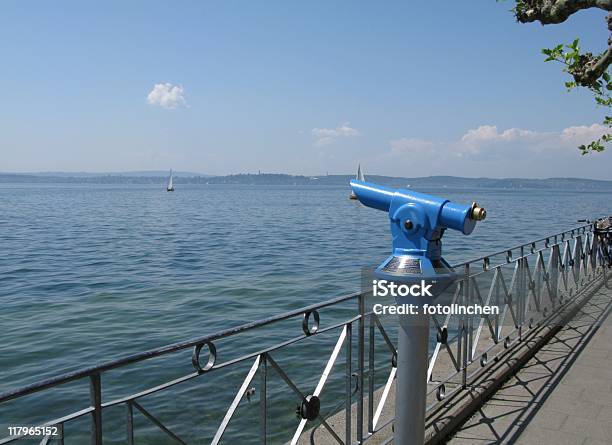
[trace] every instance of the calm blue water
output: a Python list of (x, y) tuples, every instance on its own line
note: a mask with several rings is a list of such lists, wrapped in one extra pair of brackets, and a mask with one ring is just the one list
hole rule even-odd
[[(362, 266), (378, 265), (390, 249), (386, 213), (367, 209), (347, 199), (347, 187), (178, 186), (174, 194), (154, 186), (2, 184), (0, 188), (0, 392), (68, 371), (132, 353), (205, 334), (358, 290)], [(439, 194), (460, 202), (477, 201), (488, 210), (488, 218), (469, 238), (450, 233), (445, 236), (445, 255), (451, 264), (575, 226), (577, 219), (612, 214), (612, 195), (561, 191), (502, 191), (432, 189), (419, 191)], [(141, 403), (191, 443), (208, 443), (251, 363), (224, 374), (202, 376), (193, 383), (177, 386), (174, 393), (144, 398)], [(0, 438), (7, 434), (6, 425), (29, 425), (87, 405), (88, 388), (85, 382), (67, 385), (48, 394), (0, 406)], [(105, 400), (191, 371), (190, 350), (129, 372), (111, 374), (103, 380)], [(312, 348), (288, 350), (284, 357), (292, 377), (306, 388), (317, 380), (308, 375), (322, 370), (327, 357), (317, 357), (315, 341)], [(291, 411), (296, 399), (278, 378), (269, 383), (279, 405), (270, 434), (279, 444), (290, 438), (287, 429), (297, 423)], [(235, 428), (228, 430), (228, 443), (257, 443), (257, 404), (246, 404)], [(230, 343), (218, 353), (221, 360), (283, 337), (279, 326), (247, 341)], [(168, 443), (165, 437), (141, 416), (136, 415), (139, 443)], [(124, 443), (122, 409), (109, 410), (108, 443)], [(74, 443), (81, 443), (87, 431), (86, 418), (67, 433)], [(342, 379), (337, 379), (338, 388), (329, 390), (331, 394), (342, 389)], [(299, 320), (291, 325), (299, 335)]]

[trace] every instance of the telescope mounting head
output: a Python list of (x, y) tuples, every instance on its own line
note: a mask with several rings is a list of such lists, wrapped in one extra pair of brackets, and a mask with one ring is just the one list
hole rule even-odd
[(474, 230), (476, 223), (486, 218), (486, 211), (475, 203), (468, 205), (460, 205), (445, 199), (404, 189), (394, 189), (363, 181), (351, 180), (350, 184), (354, 193), (363, 205), (388, 212), (392, 237), (392, 254), (376, 269), (377, 277), (393, 281), (414, 282), (424, 279), (436, 280), (440, 285), (437, 290), (440, 292), (452, 282), (456, 275), (453, 269), (442, 257), (442, 237), (446, 229), (454, 229), (468, 236)]

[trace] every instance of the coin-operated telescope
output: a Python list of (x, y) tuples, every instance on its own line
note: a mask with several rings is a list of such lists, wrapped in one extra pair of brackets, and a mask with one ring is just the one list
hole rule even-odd
[(351, 185), (353, 192), (361, 203), (369, 207), (388, 212), (392, 236), (392, 253), (375, 271), (376, 278), (399, 284), (415, 285), (427, 283), (428, 294), (395, 296), (397, 304), (417, 304), (417, 314), (399, 316), (400, 327), (398, 334), (396, 400), (396, 412), (394, 434), (394, 444), (399, 445), (423, 444), (424, 439), (424, 425), (426, 401), (428, 354), (429, 318), (422, 309), (423, 304), (430, 303), (455, 281), (457, 274), (443, 258), (441, 239), (446, 229), (454, 229), (468, 236), (474, 229), (477, 222), (485, 219), (486, 211), (475, 203), (468, 205), (457, 204), (445, 199), (403, 189), (392, 189), (364, 181), (352, 180)]

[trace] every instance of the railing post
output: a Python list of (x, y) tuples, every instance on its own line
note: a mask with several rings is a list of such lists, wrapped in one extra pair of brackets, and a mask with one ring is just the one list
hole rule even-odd
[[(457, 343), (457, 348), (456, 353), (459, 369), (462, 372), (464, 360), (463, 356), (464, 324), (464, 316), (459, 316), (458, 322)], [(458, 283), (459, 288), (460, 296), (458, 296), (458, 302), (461, 302), (461, 304), (465, 304), (464, 299), (464, 283), (462, 279)], [(465, 383), (463, 380), (462, 385), (465, 389)]]
[(591, 243), (591, 239), (590, 234), (583, 231), (584, 239), (582, 247), (582, 265), (581, 265), (583, 276), (583, 285), (585, 281), (589, 282), (589, 252)]
[[(462, 386), (465, 390), (467, 386), (467, 370), (469, 361), (468, 358), (468, 352), (470, 349), (468, 327), (468, 314), (462, 315), (461, 328), (461, 332), (462, 344), (460, 345), (462, 354), (461, 353), (462, 369)], [(466, 264), (464, 268), (463, 293), (462, 299), (464, 305), (469, 304), (470, 285), (469, 280), (469, 264)]]
[(364, 383), (365, 336), (365, 296), (362, 292), (358, 297), (359, 311), (360, 316), (358, 322), (358, 364), (359, 368), (358, 372), (357, 417), (357, 442), (361, 445), (363, 442), (363, 419), (364, 397), (364, 391), (363, 387)]
[(559, 260), (560, 252), (559, 245), (555, 244), (552, 248), (549, 275), (549, 284), (551, 291), (550, 297), (554, 304), (558, 304), (558, 290), (559, 268)]
[[(467, 315), (468, 337), (468, 344), (466, 348), (467, 356), (466, 366), (473, 361), (474, 341), (474, 316)], [(474, 302), (474, 293), (472, 290), (471, 282), (472, 280), (469, 273), (469, 265), (467, 265), (467, 278), (466, 280), (468, 284), (468, 298), (467, 305), (472, 306)]]
[[(591, 265), (591, 271), (594, 277), (597, 270), (597, 263), (599, 251), (599, 238), (596, 233), (594, 229), (592, 233), (593, 237), (591, 251), (591, 259), (590, 257)], [(595, 228), (593, 225), (593, 229)]]
[(267, 353), (261, 354), (260, 367), (260, 436), (260, 444), (265, 445), (267, 442)]
[(525, 248), (521, 247), (521, 257), (518, 261), (518, 284), (517, 288), (518, 292), (517, 299), (517, 313), (518, 335), (519, 340), (521, 340), (523, 336), (524, 313), (525, 309), (528, 292), (526, 285), (526, 270), (525, 268), (526, 260), (524, 256), (524, 249)]
[(578, 291), (580, 284), (579, 285), (581, 266), (581, 254), (582, 246), (581, 235), (579, 235), (573, 239), (574, 243), (573, 254), (572, 253), (573, 261), (571, 271), (572, 278), (575, 288), (576, 292)]
[(134, 445), (133, 417), (133, 407), (131, 401), (127, 401), (126, 404), (126, 425), (127, 445)]
[(352, 323), (349, 323), (345, 326), (347, 327), (346, 336), (346, 383), (345, 418), (345, 445), (351, 444), (351, 424), (352, 418), (351, 414), (352, 400), (351, 396), (352, 390)]
[(517, 304), (518, 334), (519, 340), (522, 340), (523, 336), (523, 326), (525, 321), (526, 305), (529, 290), (527, 284), (527, 260), (525, 257), (525, 250), (523, 245), (520, 250), (521, 258), (518, 260), (519, 268)]
[(374, 431), (374, 426), (373, 422), (374, 414), (374, 395), (375, 361), (375, 323), (374, 316), (370, 314), (369, 319), (369, 358), (368, 381), (368, 431), (371, 435)]
[(91, 416), (91, 441), (92, 445), (102, 445), (102, 403), (101, 380), (100, 374), (97, 372), (90, 376), (90, 402), (93, 409)]
[(580, 280), (580, 276), (582, 271), (582, 266), (583, 258), (582, 260), (583, 250), (583, 244), (582, 235), (577, 235), (575, 243), (576, 243), (574, 259), (574, 271), (573, 271), (575, 278), (576, 286), (578, 290)]
[[(500, 275), (499, 277), (500, 271), (500, 267), (496, 267), (494, 275), (495, 297), (495, 306), (500, 307)], [(497, 344), (501, 338), (501, 331), (499, 311), (495, 315), (495, 332), (494, 336), (495, 336), (494, 342)]]

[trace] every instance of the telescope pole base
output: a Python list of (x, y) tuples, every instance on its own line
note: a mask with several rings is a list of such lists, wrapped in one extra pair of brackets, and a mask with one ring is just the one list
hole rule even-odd
[[(423, 313), (416, 315), (404, 315), (399, 317), (398, 343), (396, 385), (396, 411), (394, 429), (394, 445), (422, 445), (424, 442), (427, 382), (429, 326), (429, 317)], [(422, 311), (422, 307), (418, 308)]]

